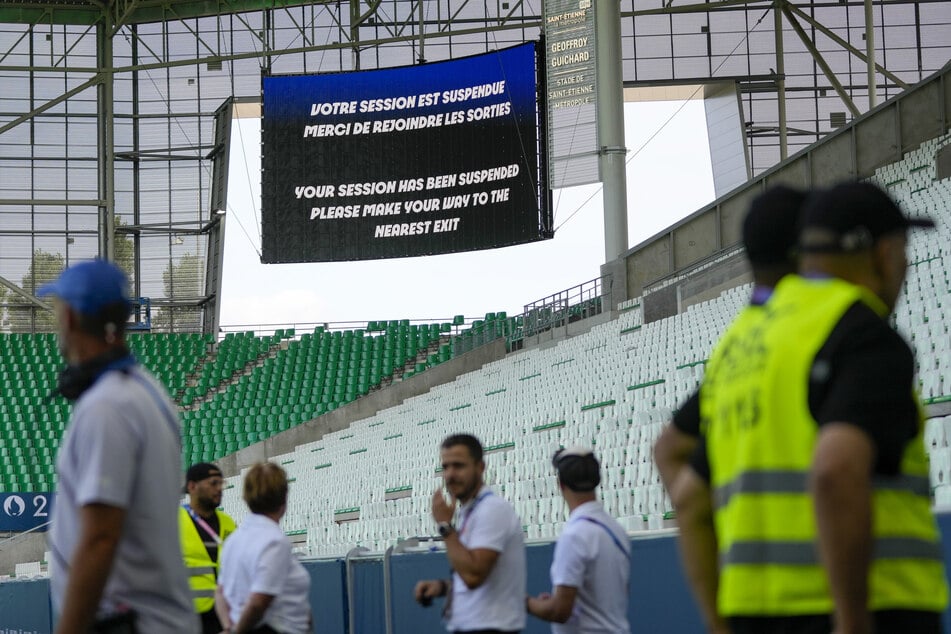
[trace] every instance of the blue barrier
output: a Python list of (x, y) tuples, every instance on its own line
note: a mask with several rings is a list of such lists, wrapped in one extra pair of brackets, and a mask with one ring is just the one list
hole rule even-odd
[(313, 608), (313, 615), (316, 631), (322, 634), (346, 634), (347, 630), (346, 596), (345, 591), (345, 570), (342, 560), (317, 562), (313, 561), (305, 561), (304, 566), (311, 578), (310, 603)]
[(0, 584), (0, 633), (15, 632), (19, 634), (50, 634), (52, 627), (52, 612), (50, 602), (49, 579), (42, 579), (33, 581), (11, 582)]
[[(310, 598), (316, 630), (319, 634), (385, 634), (386, 627), (384, 558), (376, 556), (341, 560), (308, 561), (304, 564), (312, 579)], [(689, 634), (703, 632), (698, 612), (691, 598), (679, 564), (675, 539), (669, 535), (653, 537), (644, 536), (632, 540), (632, 570), (630, 588), (629, 618), (634, 632), (666, 632)], [(414, 586), (419, 579), (447, 578), (449, 570), (445, 554), (437, 552), (395, 554), (390, 560), (391, 621), (393, 634), (437, 634), (445, 631), (440, 621), (443, 599), (436, 600), (430, 608), (424, 608), (415, 603), (412, 596)], [(52, 630), (48, 580), (0, 583), (0, 633), (47, 634)], [(532, 594), (550, 590), (549, 571), (553, 549), (553, 544), (540, 544), (527, 547), (528, 576), (527, 591)], [(951, 514), (940, 514), (937, 519), (944, 538), (945, 563), (951, 571)], [(541, 634), (551, 631), (548, 624), (529, 616), (525, 634)], [(951, 634), (951, 609), (944, 614), (944, 632)], [(352, 594), (348, 594), (347, 573), (349, 565)], [(354, 609), (351, 616), (348, 606), (351, 596)], [(348, 624), (352, 616), (353, 628)]]

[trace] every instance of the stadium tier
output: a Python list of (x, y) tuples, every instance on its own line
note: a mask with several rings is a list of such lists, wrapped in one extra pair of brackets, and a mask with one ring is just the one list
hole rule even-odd
[[(733, 288), (713, 300), (691, 306), (676, 316), (644, 324), (638, 298), (619, 305), (617, 319), (551, 347), (531, 349), (507, 357), (325, 437), (276, 458), (296, 481), (284, 527), (289, 534), (300, 535), (300, 550), (314, 556), (340, 555), (359, 545), (378, 551), (405, 538), (433, 533), (428, 511), (431, 492), (440, 485), (437, 444), (446, 434), (465, 430), (479, 435), (487, 448), (487, 480), (516, 505), (529, 538), (551, 539), (558, 534), (566, 515), (549, 461), (556, 447), (575, 444), (592, 445), (602, 458), (604, 478), (600, 492), (607, 508), (630, 531), (664, 526), (672, 510), (651, 458), (651, 445), (675, 407), (699, 384), (710, 349), (737, 311), (748, 299), (750, 286)], [(927, 214), (937, 222), (937, 231), (915, 233), (910, 240), (906, 291), (894, 317), (898, 328), (915, 345), (922, 398), (928, 406), (951, 401), (951, 337), (945, 303), (951, 303), (946, 247), (951, 229), (951, 181), (935, 181), (934, 157), (938, 148), (950, 142), (948, 135), (932, 140), (897, 163), (882, 168), (875, 175), (911, 214)], [(932, 462), (932, 480), (938, 504), (951, 504), (951, 415), (928, 420), (926, 440)], [(240, 498), (239, 476), (229, 479), (233, 491), (225, 496), (225, 510), (240, 519), (246, 512)]]
[[(184, 461), (213, 460), (352, 401), (394, 378), (407, 378), (515, 329), (516, 322), (501, 313), (491, 313), (467, 326), (461, 315), (451, 322), (412, 325), (409, 320), (370, 322), (366, 330), (327, 331), (321, 326), (295, 340), (295, 329), (281, 329), (268, 336), (255, 336), (253, 332), (229, 333), (217, 344), (211, 335), (129, 333), (128, 344), (133, 353), (155, 374), (182, 407)], [(0, 412), (3, 436), (0, 442), (0, 485), (4, 492), (51, 491), (55, 482), (54, 455), (68, 418), (69, 406), (62, 398), (49, 398), (63, 364), (53, 333), (27, 334), (0, 334)]]
[[(605, 475), (601, 490), (607, 509), (632, 531), (669, 525), (670, 506), (651, 458), (651, 445), (677, 405), (699, 384), (710, 349), (747, 298), (750, 288), (742, 285), (666, 319), (644, 323), (639, 298), (618, 305), (616, 318), (555, 345), (519, 351), (320, 439), (277, 458), (296, 482), (284, 526), (310, 555), (337, 555), (357, 545), (379, 550), (404, 538), (433, 532), (428, 513), (430, 494), (439, 485), (438, 442), (444, 435), (463, 430), (477, 434), (487, 447), (488, 481), (515, 504), (530, 539), (555, 537), (566, 516), (549, 462), (555, 448), (575, 444), (594, 446), (602, 460)], [(567, 307), (562, 315), (538, 314), (516, 318), (493, 312), (453, 335), (462, 322), (416, 325), (407, 320), (370, 322), (364, 330), (328, 331), (320, 327), (301, 336), (289, 329), (259, 338), (252, 333), (231, 333), (216, 344), (200, 334), (131, 334), (130, 347), (163, 381), (182, 406), (186, 462), (215, 459), (336, 408), (394, 380), (408, 377), (501, 336), (514, 343), (529, 329), (535, 332), (562, 319), (578, 319), (597, 306)], [(951, 141), (948, 135), (931, 140), (898, 162), (879, 169), (872, 179), (888, 189), (909, 213), (928, 215), (937, 222), (937, 231), (912, 233), (908, 250), (909, 267), (903, 295), (893, 317), (897, 327), (915, 346), (921, 395), (927, 406), (951, 401), (950, 279), (947, 246), (951, 232), (951, 179), (935, 180), (935, 153)], [(3, 491), (42, 491), (54, 488), (53, 458), (69, 412), (62, 399), (46, 401), (61, 365), (54, 334), (0, 334), (0, 393), (2, 480)], [(937, 503), (951, 504), (951, 415), (928, 420), (926, 436)], [(237, 475), (224, 499), (225, 509), (239, 520), (245, 513)]]

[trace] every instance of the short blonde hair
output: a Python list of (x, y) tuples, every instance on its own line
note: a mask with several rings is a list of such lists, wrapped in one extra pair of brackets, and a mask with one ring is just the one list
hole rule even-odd
[(270, 462), (254, 464), (244, 477), (244, 486), (243, 497), (249, 508), (253, 513), (264, 514), (275, 512), (287, 502), (288, 484), (286, 472), (282, 467)]

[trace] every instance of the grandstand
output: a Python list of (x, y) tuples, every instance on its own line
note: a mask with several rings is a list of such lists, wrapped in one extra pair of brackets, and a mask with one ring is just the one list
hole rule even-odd
[[(347, 69), (363, 29), (364, 65), (381, 66), (423, 58), (447, 58), (534, 38), (540, 27), (529, 2), (463, 5), (453, 17), (441, 17), (449, 3), (425, 0), (433, 12), (417, 24), (398, 2), (368, 23), (334, 3), (295, 3), (259, 11), (237, 0), (218, 3), (218, 15), (187, 1), (174, 16), (165, 2), (114, 2), (118, 69), (116, 154), (118, 179), (106, 193), (93, 181), (108, 168), (99, 163), (91, 121), (104, 115), (102, 99), (78, 101), (78, 112), (38, 102), (61, 94), (40, 79), (64, 68), (36, 67), (38, 55), (19, 40), (72, 41), (77, 56), (61, 51), (65, 68), (79, 74), (102, 53), (87, 36), (99, 3), (59, 2), (45, 14), (32, 13), (40, 3), (0, 2), (0, 43), (11, 49), (0, 60), (0, 135), (32, 118), (31, 132), (0, 143), (0, 292), (0, 493), (44, 493), (55, 489), (54, 457), (70, 411), (62, 399), (49, 399), (61, 363), (47, 308), (31, 292), (64, 265), (100, 252), (113, 254), (131, 274), (136, 294), (154, 300), (152, 331), (129, 334), (129, 346), (179, 403), (184, 432), (183, 461), (216, 460), (229, 475), (224, 510), (239, 520), (247, 513), (239, 494), (243, 468), (263, 458), (283, 464), (293, 481), (284, 528), (320, 583), (330, 612), (327, 631), (380, 632), (382, 623), (433, 623), (436, 616), (392, 605), (395, 569), (404, 582), (426, 565), (444, 572), (428, 511), (432, 490), (439, 485), (438, 443), (445, 434), (466, 429), (478, 435), (487, 447), (488, 482), (516, 506), (530, 544), (532, 585), (547, 580), (547, 549), (566, 519), (549, 461), (555, 448), (577, 443), (594, 447), (603, 463), (602, 499), (657, 568), (632, 579), (644, 602), (631, 607), (645, 631), (672, 631), (666, 607), (688, 601), (677, 579), (669, 537), (676, 520), (651, 458), (651, 445), (675, 408), (700, 383), (711, 348), (749, 294), (749, 277), (738, 250), (740, 219), (751, 196), (772, 183), (814, 187), (851, 177), (871, 179), (887, 189), (908, 212), (935, 218), (938, 230), (914, 235), (908, 247), (909, 271), (894, 323), (916, 349), (918, 383), (928, 416), (926, 438), (938, 510), (951, 507), (951, 176), (951, 83), (948, 2), (931, 2), (898, 33), (883, 23), (879, 43), (899, 75), (869, 90), (859, 72), (836, 56), (831, 63), (847, 83), (821, 81), (807, 50), (786, 50), (810, 63), (775, 73), (775, 58), (745, 46), (745, 69), (708, 63), (713, 55), (644, 54), (656, 37), (684, 42), (699, 29), (727, 48), (746, 42), (765, 15), (756, 3), (712, 13), (684, 7), (652, 22), (665, 8), (623, 2), (625, 86), (652, 90), (672, 83), (731, 84), (743, 109), (750, 162), (739, 187), (605, 265), (588, 292), (528, 304), (522, 316), (490, 311), (481, 319), (367, 321), (363, 328), (318, 326), (222, 332), (218, 317), (223, 233), (230, 116), (256, 107), (261, 61), (267, 56), (277, 72)], [(0, 545), (0, 571), (33, 580), (45, 576), (45, 546), (22, 535)], [(13, 96), (4, 82), (26, 85), (40, 88), (28, 101)], [(194, 50), (231, 37), (232, 46), (192, 60)], [(402, 39), (385, 37), (398, 23), (414, 31)], [(441, 45), (422, 37), (425, 29), (447, 33)], [(453, 31), (480, 22), (482, 38)], [(828, 126), (840, 107), (855, 115)], [(793, 103), (788, 122), (778, 103)], [(193, 51), (184, 57), (169, 40)], [(682, 18), (706, 16), (703, 26)], [(13, 176), (30, 174), (28, 187)], [(902, 54), (917, 47), (917, 61)], [(188, 62), (194, 77), (178, 72)]]
[[(436, 441), (456, 429), (472, 430), (482, 438), (490, 453), (488, 481), (516, 503), (529, 538), (552, 539), (565, 519), (549, 460), (556, 447), (577, 444), (592, 445), (602, 457), (606, 475), (602, 493), (608, 508), (631, 532), (669, 525), (671, 508), (649, 454), (652, 443), (675, 407), (699, 384), (710, 348), (748, 296), (749, 286), (740, 285), (671, 317), (644, 324), (641, 297), (619, 303), (616, 318), (553, 346), (531, 348), (512, 354), (319, 439), (299, 445), (294, 451), (271, 457), (285, 466), (301, 491), (333, 492), (295, 497), (285, 522), (286, 530), (307, 536), (302, 552), (313, 556), (342, 555), (357, 545), (380, 551), (404, 538), (432, 532), (426, 511), (431, 491), (439, 482)], [(451, 334), (463, 322), (415, 325), (406, 320), (368, 323), (366, 330), (326, 331), (322, 326), (299, 336), (292, 328), (259, 337), (250, 332), (230, 333), (219, 342), (198, 334), (131, 334), (130, 347), (180, 401), (185, 431), (185, 461), (216, 460), (354, 400), (389, 381), (402, 380), (461, 354), (477, 335), (481, 342), (508, 335), (509, 347), (520, 330), (520, 320), (490, 313), (467, 329)], [(945, 303), (951, 301), (951, 281), (945, 261), (951, 226), (951, 180), (936, 178), (936, 156), (951, 143), (950, 135), (941, 135), (875, 172), (871, 179), (889, 189), (906, 210), (935, 218), (938, 230), (914, 234), (909, 247), (910, 269), (894, 321), (916, 348), (921, 395), (928, 406), (951, 402), (951, 339)], [(0, 334), (4, 394), (0, 406), (5, 416), (4, 491), (49, 490), (55, 481), (51, 461), (68, 414), (64, 403), (45, 404), (60, 363), (52, 334)], [(927, 439), (932, 452), (932, 479), (938, 503), (951, 503), (951, 416), (930, 418)], [(237, 495), (226, 496), (226, 511), (239, 518), (246, 512)], [(238, 487), (240, 474), (229, 480)]]

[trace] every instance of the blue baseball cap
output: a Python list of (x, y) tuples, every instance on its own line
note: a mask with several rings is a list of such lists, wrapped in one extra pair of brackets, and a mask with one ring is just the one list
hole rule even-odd
[(38, 290), (37, 295), (42, 297), (51, 295), (57, 297), (79, 313), (86, 315), (96, 314), (106, 305), (121, 302), (130, 307), (127, 275), (113, 263), (98, 259), (78, 263), (64, 270), (56, 280), (43, 286)]

